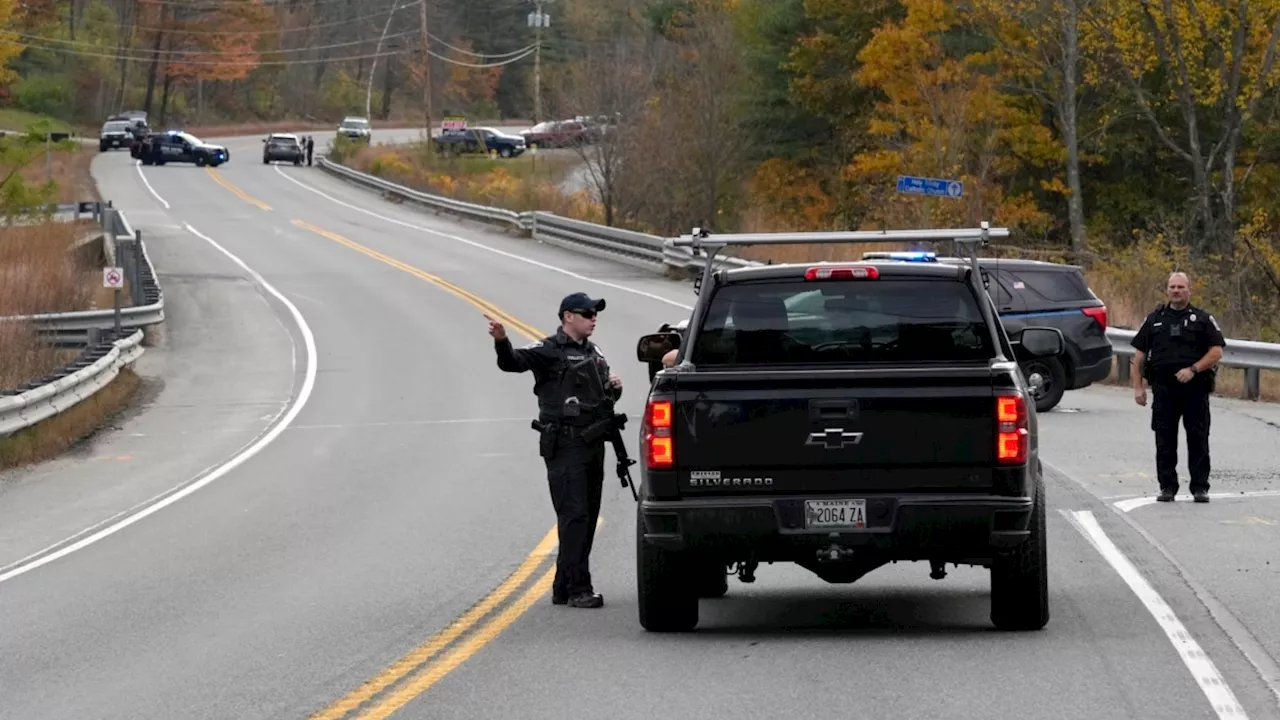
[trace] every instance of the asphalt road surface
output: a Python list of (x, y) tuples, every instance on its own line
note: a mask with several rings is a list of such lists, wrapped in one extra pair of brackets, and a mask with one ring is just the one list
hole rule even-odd
[(690, 286), (381, 200), (313, 169), (260, 164), (257, 137), (229, 140), (234, 160), (216, 171), (180, 165), (141, 169), (124, 153), (104, 154), (93, 166), (100, 188), (142, 230), (165, 290), (169, 320), (139, 369), (147, 379), (142, 405), (76, 453), (25, 473), (0, 476), (0, 718), (555, 718), (559, 717), (1268, 718), (1279, 717), (1280, 484), (1274, 482), (1280, 411), (1268, 405), (1220, 400), (1213, 405), (1214, 503), (1155, 505), (1150, 417), (1122, 388), (1069, 392), (1059, 409), (1042, 416), (1041, 441), (1048, 471), (1051, 621), (1041, 633), (1007, 634), (991, 630), (986, 572), (959, 567), (935, 582), (922, 564), (890, 566), (850, 586), (831, 586), (792, 566), (762, 566), (752, 586), (731, 580), (727, 597), (703, 602), (700, 629), (691, 635), (646, 635), (635, 618), (634, 501), (609, 478), (592, 568), (606, 608), (589, 612), (550, 605), (554, 521), (529, 419), (534, 411), (530, 376), (499, 373), (481, 310), (500, 313), (514, 341), (554, 329), (558, 298), (580, 289), (609, 299), (595, 337), (624, 381), (623, 411), (640, 414), (648, 375), (632, 354), (636, 337), (688, 312)]

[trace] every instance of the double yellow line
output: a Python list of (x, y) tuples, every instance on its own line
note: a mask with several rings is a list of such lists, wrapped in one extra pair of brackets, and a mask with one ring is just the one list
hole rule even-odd
[(247, 202), (256, 206), (265, 211), (270, 211), (272, 208), (241, 190), (239, 188), (225, 180), (216, 170), (211, 167), (206, 166), (205, 169), (207, 173), (213, 180), (239, 197)]
[(301, 220), (295, 220), (291, 222), (296, 226), (308, 230), (435, 285), (453, 294), (472, 306), (514, 328), (533, 341), (542, 339), (546, 334), (515, 318), (487, 301), (443, 279), (339, 235)]
[[(348, 694), (311, 716), (311, 720), (340, 720), (365, 707), (357, 720), (383, 720), (430, 688), (493, 640), (550, 590), (555, 574), (554, 564), (516, 599), (486, 622), (480, 623), (520, 588), (556, 548), (557, 533), (554, 526), (515, 570), (501, 584), (455, 621)], [(439, 277), (307, 222), (295, 219), (293, 224), (437, 286), (533, 340), (541, 339), (543, 334), (483, 299)], [(449, 651), (433, 661), (447, 647), (474, 629), (473, 633), (460, 641)]]

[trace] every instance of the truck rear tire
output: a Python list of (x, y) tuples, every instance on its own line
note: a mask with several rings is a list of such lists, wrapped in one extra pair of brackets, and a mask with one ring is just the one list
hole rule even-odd
[(697, 590), (684, 553), (667, 551), (645, 542), (643, 518), (638, 513), (636, 530), (638, 610), (640, 624), (648, 632), (688, 632), (697, 625), (699, 611)]
[(991, 568), (991, 621), (999, 630), (1016, 631), (1041, 630), (1047, 623), (1050, 616), (1048, 593), (1048, 583), (1045, 494), (1043, 479), (1037, 474), (1035, 490), (1035, 504), (1029, 525), (1030, 536), (1017, 549), (996, 557)]

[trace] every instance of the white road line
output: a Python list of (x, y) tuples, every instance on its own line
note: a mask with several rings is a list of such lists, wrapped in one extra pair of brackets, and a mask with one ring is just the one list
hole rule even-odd
[(1103, 531), (1091, 511), (1073, 511), (1061, 510), (1063, 514), (1101, 554), (1130, 588), (1161, 627), (1220, 719), (1247, 719), (1246, 713), (1212, 661), (1195, 640), (1170, 607)]
[(333, 197), (309, 185), (291, 177), (277, 166), (273, 166), (274, 170), (286, 179), (304, 189), (327, 199), (334, 203), (396, 225), (425, 232), (466, 244), (496, 254), (568, 276), (583, 281), (641, 296), (687, 310), (693, 310), (691, 306), (651, 293), (634, 288), (605, 281), (575, 273), (549, 264), (511, 253), (455, 235), (412, 223), (402, 221), (356, 206)]
[(161, 203), (165, 209), (170, 209), (169, 203), (162, 198), (151, 185), (145, 176), (141, 169), (142, 165), (140, 160), (135, 160), (135, 168), (139, 177), (155, 199)]
[[(1267, 491), (1225, 492), (1208, 494), (1211, 499), (1222, 499), (1268, 497), (1280, 497), (1280, 490), (1269, 490)], [(1135, 509), (1157, 503), (1156, 496), (1147, 496), (1145, 497), (1132, 498), (1113, 503), (1114, 507), (1122, 512), (1128, 513)], [(1189, 495), (1176, 496), (1175, 499), (1184, 502), (1191, 502), (1193, 498)]]
[[(307, 402), (313, 389), (317, 372), (317, 353), (314, 336), (309, 326), (295, 305), (259, 274), (212, 239), (184, 223), (185, 228), (194, 235), (208, 242), (251, 275), (258, 283), (288, 308), (305, 342), (307, 362), (304, 380), (295, 399), (282, 418), (255, 442), (206, 475), (158, 501), (148, 505), (65, 547), (46, 555), (41, 554), (66, 542), (58, 543), (29, 557), (36, 558), (28, 562), (19, 561), (0, 574), (0, 584), (86, 547), (113, 534), (174, 503), (219, 479), (255, 455), (278, 437), (291, 424)], [(295, 351), (293, 361), (296, 370), (297, 355)]]

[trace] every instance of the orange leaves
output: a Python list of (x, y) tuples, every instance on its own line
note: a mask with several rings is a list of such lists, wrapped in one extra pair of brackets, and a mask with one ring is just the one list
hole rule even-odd
[(751, 205), (760, 209), (789, 230), (806, 231), (825, 229), (829, 223), (833, 204), (811, 172), (787, 160), (775, 158), (766, 161), (757, 166), (748, 183)]
[(167, 48), (172, 51), (164, 70), (167, 76), (177, 79), (233, 80), (245, 78), (262, 58), (257, 46), (262, 40), (259, 30), (275, 22), (271, 9), (262, 4), (262, 0), (245, 0), (241, 2), (220, 4), (206, 9), (179, 9), (165, 26), (168, 32)]
[[(881, 147), (854, 157), (843, 170), (843, 177), (852, 184), (868, 210), (866, 219), (874, 226), (908, 227), (946, 223), (973, 224), (983, 219), (1007, 224), (1041, 226), (1050, 221), (1028, 194), (1015, 192), (1014, 180), (1028, 164), (1043, 164), (1061, 157), (1050, 134), (1035, 114), (1018, 105), (1000, 91), (1000, 78), (992, 73), (981, 56), (954, 55), (943, 45), (942, 36), (961, 22), (954, 4), (940, 0), (903, 0), (907, 17), (879, 27), (857, 56), (861, 65), (853, 76), (862, 85), (880, 91), (885, 99), (878, 103), (866, 129)], [(895, 180), (899, 173), (962, 180), (965, 196), (957, 200), (898, 195)]]
[[(492, 103), (503, 71), (502, 67), (474, 68), (458, 64), (450, 64), (448, 79), (443, 90), (443, 97), (448, 106), (459, 111), (463, 111)], [(493, 61), (476, 58), (461, 51), (473, 52), (472, 43), (455, 37), (450, 43), (459, 50), (449, 50), (450, 54), (456, 62), (480, 65)]]

